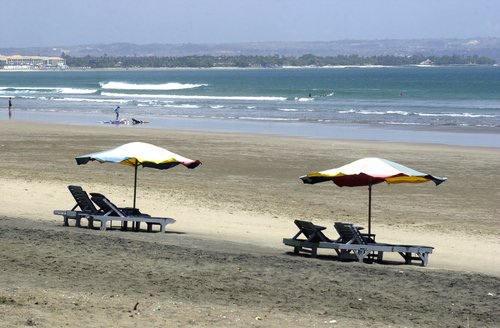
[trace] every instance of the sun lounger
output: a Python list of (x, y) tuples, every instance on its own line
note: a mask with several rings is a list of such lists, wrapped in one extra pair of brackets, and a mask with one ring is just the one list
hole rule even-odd
[[(102, 214), (95, 206), (89, 197), (85, 190), (84, 190), (79, 186), (70, 185), (68, 188), (76, 202), (76, 205), (70, 210), (54, 210), (54, 215), (62, 215), (64, 219), (64, 226), (69, 226), (69, 219), (74, 219), (76, 222), (74, 226), (81, 227), (81, 218), (87, 218), (88, 220), (88, 215), (93, 214), (97, 215)], [(92, 226), (92, 222), (89, 220), (89, 226)]]
[[(411, 264), (413, 259), (421, 262), (422, 266), (427, 266), (428, 262), (428, 256), (432, 253), (433, 247), (428, 246), (408, 245), (399, 245), (375, 242), (374, 235), (361, 234), (360, 228), (348, 223), (336, 222), (334, 226), (340, 236), (339, 240), (346, 241), (346, 247), (342, 247), (338, 248), (340, 251), (339, 257), (349, 258), (349, 255), (353, 255), (361, 262), (365, 259), (374, 259), (380, 262), (383, 260), (383, 254), (386, 252), (396, 252), (404, 258), (406, 264)], [(322, 247), (329, 248), (329, 245), (325, 244)]]
[[(101, 212), (107, 215), (118, 217), (122, 215), (126, 217), (128, 216), (132, 216), (151, 217), (147, 214), (141, 213), (139, 209), (130, 207), (120, 208), (113, 203), (105, 196), (99, 193), (90, 193), (92, 201), (99, 207)], [(122, 221), (122, 230), (127, 230), (128, 221)], [(139, 222), (135, 228), (139, 230)]]
[(336, 241), (347, 244), (351, 244), (353, 243), (358, 244), (375, 243), (375, 234), (367, 234), (361, 233), (362, 227), (357, 227), (353, 225), (348, 223), (336, 222), (334, 226), (340, 237)]
[[(300, 220), (294, 220), (294, 222), (299, 229), (296, 235), (290, 239), (283, 239), (284, 244), (290, 246), (294, 246), (294, 253), (298, 254), (302, 251), (310, 250), (309, 251), (314, 258), (317, 254), (317, 250), (320, 242), (332, 242), (322, 231), (326, 229), (326, 227), (315, 225), (311, 222)], [(305, 238), (299, 238), (302, 234)]]
[(89, 215), (93, 220), (101, 222), (101, 230), (106, 230), (107, 221), (118, 220), (124, 223), (123, 226), (126, 226), (125, 222), (134, 222), (136, 231), (139, 229), (141, 221), (147, 224), (147, 231), (151, 233), (153, 225), (160, 225), (160, 231), (165, 233), (165, 228), (167, 224), (175, 223), (175, 219), (170, 218), (152, 217), (149, 215), (140, 213), (139, 209), (125, 208), (119, 208), (103, 195), (98, 193), (91, 193), (91, 200), (99, 206), (102, 214), (93, 215)]
[[(325, 228), (312, 224), (311, 222), (296, 220), (295, 223), (299, 228), (299, 232), (291, 239), (283, 239), (283, 244), (294, 247), (294, 253), (298, 254), (302, 251), (310, 251), (312, 257), (316, 257), (318, 248), (333, 249), (337, 254), (340, 259), (353, 259), (362, 262), (365, 260), (375, 260), (382, 263), (384, 253), (389, 252), (395, 252), (401, 255), (405, 261), (405, 264), (411, 264), (413, 259), (420, 261), (422, 266), (427, 266), (428, 262), (428, 256), (432, 253), (433, 247), (426, 246), (406, 245), (398, 245), (382, 243), (376, 243), (374, 235), (361, 234), (360, 228), (348, 223), (343, 223), (339, 222), (335, 223), (335, 227), (341, 237), (334, 241), (329, 240), (322, 232)], [(303, 234), (307, 237), (304, 231), (315, 237), (310, 240), (306, 239), (300, 239), (299, 236)], [(317, 237), (319, 232), (323, 237)]]

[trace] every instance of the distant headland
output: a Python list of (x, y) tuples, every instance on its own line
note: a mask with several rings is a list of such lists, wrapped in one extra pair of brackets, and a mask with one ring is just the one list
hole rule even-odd
[(37, 58), (51, 58), (51, 62), (34, 64), (32, 69), (52, 69), (71, 68), (212, 68), (216, 67), (231, 68), (304, 67), (346, 66), (391, 66), (414, 65), (494, 65), (500, 60), (500, 38), (478, 38), (476, 39), (443, 39), (397, 40), (346, 40), (326, 42), (266, 42), (211, 44), (154, 44), (140, 45), (128, 43), (47, 47), (17, 48), (0, 48), (0, 69), (10, 68), (13, 64), (5, 59), (13, 56)]

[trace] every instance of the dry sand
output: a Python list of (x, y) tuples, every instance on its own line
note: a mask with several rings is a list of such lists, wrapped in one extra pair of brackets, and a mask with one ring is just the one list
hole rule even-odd
[[(0, 326), (75, 327), (249, 327), (274, 327), (306, 325), (320, 327), (500, 327), (500, 224), (499, 149), (371, 142), (355, 142), (231, 134), (187, 132), (126, 127), (101, 127), (50, 125), (0, 121), (0, 181)], [(329, 227), (325, 233), (335, 239), (333, 221), (344, 221), (366, 226), (367, 188), (339, 188), (330, 183), (303, 185), (298, 177), (310, 171), (328, 169), (368, 156), (384, 157), (435, 175), (446, 175), (450, 180), (436, 188), (432, 183), (416, 185), (376, 185), (373, 197), (373, 230), (382, 242), (426, 245), (435, 247), (427, 267), (400, 265), (399, 256), (388, 257), (386, 264), (363, 264), (337, 261), (331, 252), (322, 251), (318, 259), (292, 255), (280, 240), (295, 235), (294, 219), (300, 218)], [(131, 206), (133, 173), (130, 168), (118, 165), (92, 163), (77, 167), (74, 156), (111, 148), (130, 141), (150, 142), (193, 159), (201, 159), (203, 165), (191, 171), (180, 166), (167, 171), (140, 169), (137, 203), (141, 210), (153, 215), (174, 217), (178, 222), (167, 227), (167, 233), (126, 232), (115, 229), (104, 231), (62, 226), (62, 218), (52, 214), (53, 209), (70, 209), (74, 204), (66, 185), (77, 184), (89, 191), (102, 192), (120, 206)]]

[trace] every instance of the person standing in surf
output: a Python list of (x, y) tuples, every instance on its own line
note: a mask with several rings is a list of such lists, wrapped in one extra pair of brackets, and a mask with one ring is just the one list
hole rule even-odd
[(12, 101), (11, 97), (9, 97), (8, 104), (8, 111), (9, 119), (11, 119), (12, 111), (11, 112), (12, 105)]
[(120, 112), (120, 106), (118, 106), (114, 109), (115, 115), (116, 113), (116, 119), (114, 120), (118, 121)]

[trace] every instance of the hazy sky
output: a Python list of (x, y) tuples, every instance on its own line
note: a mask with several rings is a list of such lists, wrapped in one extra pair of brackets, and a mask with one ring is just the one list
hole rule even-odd
[(1, 0), (0, 37), (0, 47), (57, 46), (102, 43), (127, 42), (140, 44), (157, 43), (211, 43), (277, 41), (331, 41), (347, 39), (398, 39), (500, 37), (500, 1), (496, 0)]

